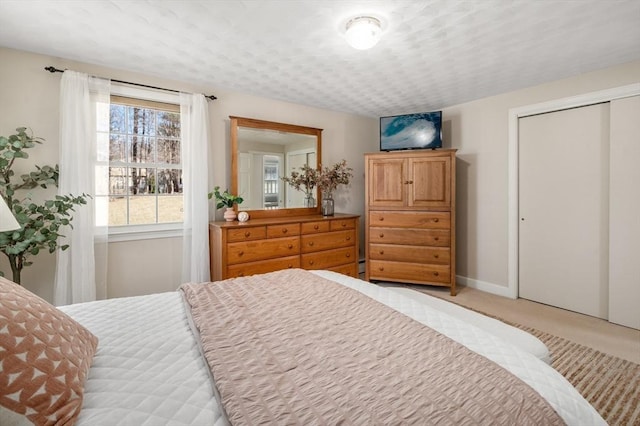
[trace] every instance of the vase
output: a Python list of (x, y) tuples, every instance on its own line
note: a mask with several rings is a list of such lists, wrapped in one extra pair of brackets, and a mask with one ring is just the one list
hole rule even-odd
[(304, 207), (308, 208), (312, 208), (315, 207), (315, 200), (312, 194), (310, 193), (308, 193), (305, 198), (304, 201)]
[(332, 194), (326, 194), (328, 195), (323, 195), (322, 204), (322, 215), (325, 216), (333, 216), (334, 214), (334, 201), (332, 197)]
[(225, 211), (223, 216), (226, 221), (233, 221), (236, 219), (237, 215), (233, 208), (234, 207), (227, 207)]

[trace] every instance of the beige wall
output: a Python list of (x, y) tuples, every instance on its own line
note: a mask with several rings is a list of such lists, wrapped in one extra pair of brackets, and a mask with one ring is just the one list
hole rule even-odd
[(457, 274), (461, 277), (460, 282), (500, 294), (507, 294), (508, 277), (508, 109), (625, 85), (640, 81), (640, 60), (632, 63), (580, 75), (546, 84), (478, 100), (444, 109), (444, 138), (447, 145), (458, 149), (457, 176)]
[[(331, 164), (345, 158), (355, 170), (355, 177), (348, 191), (339, 191), (336, 197), (336, 211), (364, 214), (364, 170), (363, 153), (378, 151), (378, 119), (324, 110), (217, 89), (214, 85), (202, 87), (39, 55), (0, 48), (0, 134), (7, 135), (17, 126), (27, 125), (48, 142), (34, 149), (30, 164), (56, 163), (58, 156), (58, 106), (59, 74), (51, 75), (42, 69), (49, 64), (101, 76), (190, 91), (217, 95), (219, 100), (209, 103), (211, 122), (211, 188), (214, 184), (226, 187), (229, 183), (229, 115), (242, 116), (323, 128), (322, 163)], [(457, 235), (458, 273), (461, 282), (499, 293), (508, 286), (508, 109), (638, 82), (640, 74), (640, 61), (631, 63), (443, 109), (445, 147), (458, 148), (457, 179)], [(111, 243), (109, 258), (109, 297), (171, 290), (179, 284), (181, 240), (174, 238), (131, 242)], [(50, 300), (55, 263), (54, 256), (40, 253), (33, 266), (26, 269), (22, 279), (26, 286)], [(0, 270), (8, 271), (8, 263), (0, 258)]]
[[(229, 115), (242, 116), (314, 127), (323, 128), (323, 163), (332, 164), (344, 158), (356, 171), (351, 190), (338, 192), (336, 200), (336, 211), (362, 214), (364, 210), (362, 193), (364, 185), (362, 152), (377, 150), (377, 119), (314, 108), (232, 92), (220, 90), (213, 86), (198, 86), (102, 67), (8, 49), (0, 48), (0, 125), (0, 135), (9, 135), (19, 126), (31, 126), (35, 135), (45, 138), (45, 144), (32, 150), (31, 158), (24, 162), (26, 171), (34, 164), (55, 164), (58, 160), (59, 74), (53, 75), (43, 70), (45, 66), (52, 65), (60, 69), (65, 68), (100, 76), (187, 91), (216, 95), (219, 99), (209, 103), (211, 121), (210, 186), (218, 185), (225, 187), (229, 185)], [(125, 296), (173, 290), (180, 284), (181, 242), (180, 237), (149, 240), (111, 243), (109, 250), (107, 296), (112, 297)], [(34, 265), (25, 269), (22, 276), (23, 285), (48, 300), (52, 300), (55, 256), (43, 253), (34, 258)], [(2, 255), (0, 269), (10, 276), (10, 267)], [(210, 213), (213, 218), (216, 213), (211, 207)]]

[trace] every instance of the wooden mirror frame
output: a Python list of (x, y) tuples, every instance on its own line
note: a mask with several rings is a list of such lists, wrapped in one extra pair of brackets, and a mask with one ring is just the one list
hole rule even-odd
[[(237, 194), (238, 188), (238, 127), (246, 127), (256, 129), (260, 129), (316, 136), (316, 161), (315, 168), (319, 167), (321, 160), (322, 129), (282, 123), (232, 116), (230, 116), (231, 162), (231, 194)], [(252, 219), (279, 217), (287, 217), (320, 214), (322, 209), (319, 201), (315, 208), (288, 208), (266, 209), (257, 209), (248, 211)], [(243, 209), (234, 204), (234, 209), (236, 212)], [(316, 199), (320, 200), (320, 191), (318, 190)]]

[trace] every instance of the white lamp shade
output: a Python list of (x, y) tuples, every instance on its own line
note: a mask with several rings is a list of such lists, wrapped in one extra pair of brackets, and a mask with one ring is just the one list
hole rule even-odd
[(9, 208), (4, 199), (0, 195), (0, 232), (12, 231), (14, 230), (22, 228), (15, 218), (12, 212)]
[(381, 23), (377, 18), (366, 16), (354, 18), (347, 23), (345, 36), (349, 45), (358, 50), (365, 50), (371, 48), (377, 44), (381, 37), (382, 33), (382, 28)]

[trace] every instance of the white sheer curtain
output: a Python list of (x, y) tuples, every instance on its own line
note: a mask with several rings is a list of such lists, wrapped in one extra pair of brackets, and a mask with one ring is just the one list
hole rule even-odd
[(208, 207), (208, 123), (209, 119), (207, 102), (203, 94), (191, 94), (181, 93), (180, 99), (181, 127), (181, 144), (182, 148), (184, 220), (182, 282), (204, 282), (210, 280), (209, 260), (208, 222), (209, 218)]
[(60, 238), (59, 245), (70, 244), (69, 248), (64, 251), (58, 249), (54, 293), (54, 304), (61, 305), (95, 300), (97, 292), (104, 298), (106, 286), (106, 277), (100, 277), (96, 280), (96, 269), (106, 273), (106, 239), (96, 239), (104, 244), (98, 247), (101, 259), (96, 263), (94, 241), (97, 229), (106, 234), (106, 228), (96, 228), (95, 216), (96, 202), (96, 165), (99, 141), (104, 145), (105, 137), (108, 150), (109, 100), (110, 81), (71, 71), (65, 71), (61, 79), (60, 102), (60, 172), (58, 194), (89, 194), (92, 198), (88, 199), (87, 205), (77, 206), (73, 215), (73, 228), (67, 227), (61, 232), (66, 236)]

